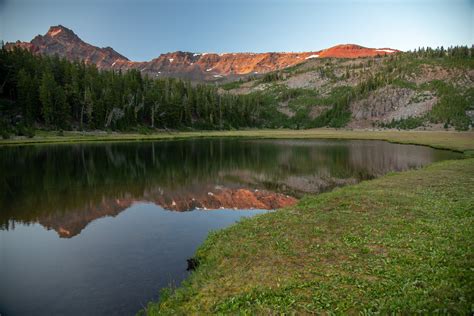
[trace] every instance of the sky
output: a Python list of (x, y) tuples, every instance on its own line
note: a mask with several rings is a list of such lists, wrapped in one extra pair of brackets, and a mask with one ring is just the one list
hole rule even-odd
[(208, 52), (289, 52), (314, 51), (345, 43), (353, 43), (369, 47), (387, 47), (405, 50), (410, 50), (423, 46), (473, 45), (474, 41), (474, 0), (327, 0), (323, 1), (297, 0), (95, 0), (0, 0), (0, 39), (6, 42), (19, 40), (29, 41), (38, 34), (45, 34), (50, 26), (61, 24), (71, 29), (84, 41), (100, 47), (111, 46), (118, 52), (132, 60), (139, 61), (149, 60), (163, 53), (175, 51)]

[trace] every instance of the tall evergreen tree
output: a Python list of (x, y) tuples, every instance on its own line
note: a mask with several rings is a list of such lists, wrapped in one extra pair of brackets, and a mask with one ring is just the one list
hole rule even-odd
[(52, 124), (54, 120), (54, 107), (56, 87), (56, 83), (53, 76), (52, 72), (46, 70), (42, 77), (41, 84), (39, 90), (39, 94), (41, 105), (41, 111), (44, 122), (48, 127)]
[(35, 116), (35, 104), (37, 101), (37, 86), (32, 77), (23, 69), (21, 69), (18, 74), (17, 84), (18, 98), (18, 102), (22, 110), (23, 118), (26, 125), (30, 125), (34, 122)]

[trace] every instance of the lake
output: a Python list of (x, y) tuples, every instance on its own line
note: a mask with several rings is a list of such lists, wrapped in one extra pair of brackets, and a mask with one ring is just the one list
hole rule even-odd
[(160, 288), (177, 285), (188, 275), (186, 259), (191, 257), (210, 231), (226, 227), (245, 217), (251, 217), (282, 206), (292, 205), (305, 194), (315, 194), (380, 176), (389, 172), (418, 168), (440, 160), (460, 158), (462, 154), (419, 146), (394, 144), (380, 141), (338, 140), (262, 140), (240, 139), (200, 139), (193, 140), (10, 147), (0, 147), (0, 315), (133, 315), (149, 301), (158, 298)]

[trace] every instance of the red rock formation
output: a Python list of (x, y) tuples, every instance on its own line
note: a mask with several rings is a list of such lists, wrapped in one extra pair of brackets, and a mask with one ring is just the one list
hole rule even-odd
[(323, 50), (319, 52), (319, 57), (349, 58), (354, 58), (380, 56), (395, 53), (401, 51), (397, 50), (388, 48), (377, 48), (379, 49), (372, 48), (368, 48), (361, 46), (353, 44), (342, 44), (344, 45), (339, 45)]
[(81, 60), (87, 63), (96, 64), (99, 69), (120, 69), (124, 70), (137, 69), (143, 73), (155, 77), (170, 76), (200, 81), (205, 80), (217, 80), (223, 77), (238, 76), (256, 73), (264, 73), (295, 65), (309, 59), (326, 57), (347, 58), (353, 58), (382, 55), (398, 52), (398, 50), (386, 48), (379, 49), (369, 48), (351, 44), (335, 46), (321, 51), (296, 53), (227, 53), (223, 54), (205, 53), (176, 52), (163, 54), (148, 62), (132, 62), (109, 47), (101, 48), (85, 43), (71, 30), (63, 26), (52, 26), (44, 36), (40, 35), (36, 36), (30, 43), (24, 42), (8, 43), (5, 48), (10, 49), (17, 47), (27, 49), (35, 53), (47, 55), (56, 55), (72, 60)]

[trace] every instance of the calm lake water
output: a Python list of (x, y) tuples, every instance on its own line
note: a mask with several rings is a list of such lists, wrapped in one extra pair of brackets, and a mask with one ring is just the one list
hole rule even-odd
[(439, 160), (459, 158), (461, 154), (417, 146), (392, 144), (379, 141), (289, 140), (255, 140), (214, 139), (208, 140), (10, 147), (0, 148), (0, 315), (133, 315), (151, 299), (157, 299), (161, 288), (181, 282), (188, 275), (186, 259), (191, 257), (210, 231), (228, 226), (243, 218), (266, 212), (258, 209), (236, 210), (232, 208), (259, 208), (261, 201), (268, 201), (276, 192), (281, 197), (300, 197), (379, 176), (389, 172), (421, 167)]

